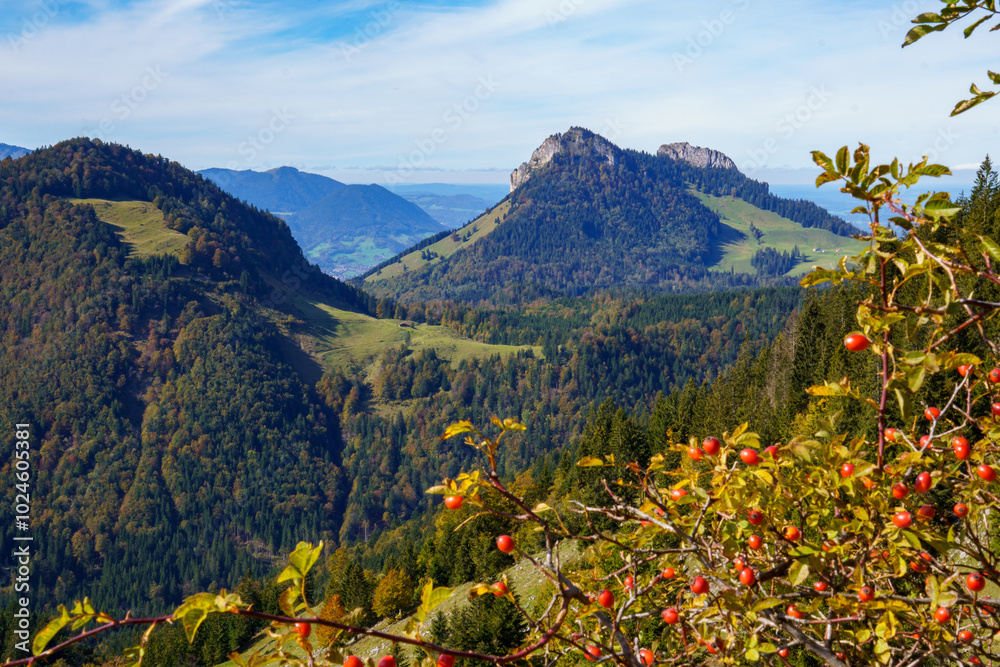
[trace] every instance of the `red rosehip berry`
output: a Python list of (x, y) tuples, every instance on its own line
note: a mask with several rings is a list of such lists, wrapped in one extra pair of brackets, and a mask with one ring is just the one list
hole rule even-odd
[(870, 344), (870, 340), (865, 336), (861, 334), (851, 334), (844, 338), (844, 345), (849, 351), (858, 352), (866, 350)]
[(708, 437), (703, 440), (702, 447), (704, 453), (714, 456), (718, 454), (721, 448), (721, 443), (716, 437)]
[(759, 454), (754, 450), (749, 448), (745, 448), (740, 453), (740, 458), (745, 464), (750, 465), (757, 465), (760, 461)]
[(753, 549), (760, 549), (763, 543), (762, 539), (759, 535), (753, 534), (748, 538), (748, 545)]
[(758, 510), (750, 510), (748, 513), (748, 520), (751, 525), (757, 526), (762, 524), (764, 519), (764, 515)]
[(665, 623), (670, 624), (676, 624), (679, 619), (679, 614), (677, 608), (669, 608), (662, 611), (662, 618)]
[(900, 482), (896, 484), (892, 487), (892, 494), (895, 499), (903, 499), (908, 495), (909, 491), (908, 487), (904, 484)]
[(742, 584), (746, 586), (753, 586), (756, 582), (756, 576), (754, 570), (749, 567), (743, 567), (739, 574), (739, 579)]
[(873, 600), (875, 596), (874, 592), (872, 588), (868, 586), (863, 586), (859, 591), (858, 597), (860, 602), (869, 602)]
[(991, 482), (995, 480), (997, 476), (995, 469), (988, 465), (982, 464), (977, 467), (976, 471), (978, 476), (986, 482)]
[(455, 510), (459, 509), (463, 506), (464, 500), (464, 496), (446, 496), (444, 499), (445, 506), (449, 509)]
[(602, 606), (606, 608), (610, 608), (614, 606), (615, 600), (614, 594), (608, 589), (604, 589), (598, 596), (598, 603)]
[(304, 622), (297, 622), (294, 626), (295, 632), (303, 639), (307, 639), (311, 632), (311, 624)]
[(515, 548), (514, 540), (508, 535), (501, 535), (496, 539), (497, 548), (502, 552), (508, 554), (512, 553)]
[(692, 582), (690, 587), (693, 593), (700, 595), (708, 592), (710, 587), (707, 580), (701, 576), (696, 576)]
[(899, 528), (908, 528), (912, 523), (912, 518), (909, 512), (903, 511), (895, 514), (892, 519), (893, 524)]
[(396, 667), (396, 661), (394, 657), (390, 655), (382, 658), (378, 663), (378, 667)]
[(437, 661), (437, 667), (454, 667), (455, 661), (454, 656), (446, 654), (442, 654)]
[(697, 447), (691, 447), (687, 449), (687, 453), (690, 459), (697, 462), (701, 460), (703, 454), (701, 449)]
[(950, 620), (952, 615), (949, 609), (945, 607), (940, 607), (935, 611), (934, 616), (935, 620), (939, 623), (946, 623)]
[(956, 457), (960, 460), (964, 460), (968, 459), (971, 453), (971, 448), (967, 439), (961, 436), (954, 437), (951, 444)]
[(986, 582), (984, 577), (981, 574), (973, 572), (967, 576), (966, 582), (968, 589), (973, 592), (981, 592), (985, 587)]
[(968, 507), (963, 503), (958, 503), (954, 506), (953, 510), (956, 516), (960, 518), (964, 518), (968, 513)]
[(855, 469), (854, 464), (848, 463), (844, 463), (840, 469), (840, 475), (845, 478), (850, 477), (853, 473)]
[(929, 407), (925, 409), (924, 414), (925, 418), (929, 421), (935, 421), (939, 418), (941, 413), (939, 409), (935, 407)]
[(918, 475), (914, 483), (914, 490), (919, 493), (926, 493), (932, 486), (932, 478), (930, 472), (923, 472)]

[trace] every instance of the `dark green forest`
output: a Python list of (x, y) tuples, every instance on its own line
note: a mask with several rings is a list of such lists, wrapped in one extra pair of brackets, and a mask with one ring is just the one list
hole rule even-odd
[[(326, 566), (309, 585), (325, 609), (362, 607), (372, 622), (386, 609), (385, 581), (418, 586), (426, 576), (441, 584), (494, 579), (511, 561), (489, 545), (497, 533), (516, 529), (496, 516), (453, 530), (472, 510), (446, 513), (424, 489), (472, 465), (474, 452), (457, 438), (441, 441), (446, 425), (463, 418), (485, 426), (491, 416), (516, 417), (528, 426), (500, 457), (501, 472), (515, 490), (531, 500), (585, 498), (599, 492), (597, 474), (574, 465), (579, 456), (615, 452), (618, 461), (643, 460), (669, 443), (729, 431), (745, 421), (768, 442), (782, 440), (794, 428), (834, 416), (862, 436), (871, 420), (866, 408), (832, 399), (809, 399), (805, 387), (844, 376), (875, 378), (865, 360), (845, 353), (842, 336), (857, 327), (854, 315), (862, 290), (767, 287), (680, 295), (620, 290), (539, 300), (517, 309), (476, 307), (454, 301), (399, 304), (366, 295), (309, 267), (281, 220), (243, 205), (172, 162), (117, 146), (76, 139), (0, 165), (0, 287), (7, 307), (0, 319), (0, 414), (6, 424), (32, 423), (32, 527), (36, 548), (33, 578), (36, 624), (63, 602), (87, 596), (103, 610), (161, 613), (198, 590), (238, 589), (263, 610), (276, 610), (281, 559), (299, 540), (327, 541)], [(438, 323), (481, 342), (539, 346), (542, 352), (451, 363), (433, 351), (386, 349), (366, 373), (329, 370), (315, 384), (302, 378), (283, 353), (282, 319), (298, 317), (284, 294), (295, 293), (353, 310)], [(137, 258), (90, 206), (72, 205), (65, 198), (137, 199), (154, 203), (189, 241), (181, 257)], [(260, 626), (234, 618), (213, 620), (193, 646), (176, 626), (154, 632), (146, 664), (216, 664), (249, 640)], [(505, 646), (523, 634), (509, 610), (490, 599), (462, 614), (437, 620), (435, 634), (456, 647), (486, 647), (485, 624)], [(985, 167), (961, 217), (968, 231), (997, 235), (1000, 197), (996, 174)], [(137, 638), (125, 634), (65, 655), (66, 664), (100, 663)], [(12, 657), (10, 613), (0, 619), (3, 656)], [(574, 187), (567, 163), (565, 186), (583, 197), (597, 192), (599, 181)], [(955, 344), (975, 353), (983, 344), (970, 329)], [(664, 190), (660, 201), (683, 208), (694, 198)], [(527, 190), (540, 201), (559, 201), (560, 193)], [(627, 160), (606, 174), (610, 182), (629, 170)], [(928, 401), (941, 399), (932, 381), (923, 390)], [(676, 251), (679, 263), (689, 261), (695, 251)], [(12, 605), (12, 590), (5, 588), (0, 605)], [(14, 529), (6, 524), (0, 533), (9, 542)], [(11, 477), (10, 455), (2, 470)]]

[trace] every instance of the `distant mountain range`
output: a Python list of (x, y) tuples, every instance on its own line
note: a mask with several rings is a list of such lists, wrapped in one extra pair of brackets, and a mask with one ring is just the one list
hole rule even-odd
[(656, 291), (690, 291), (791, 279), (802, 262), (827, 262), (852, 244), (856, 228), (808, 201), (782, 199), (771, 194), (767, 184), (747, 179), (723, 153), (682, 143), (664, 144), (656, 155), (621, 148), (583, 127), (548, 137), (526, 162), (512, 172), (510, 196), (476, 220), (450, 234), (442, 233), (378, 266), (357, 280), (367, 291), (407, 302), (436, 299), (516, 305), (540, 297), (584, 294), (593, 290), (633, 288)]
[(208, 169), (198, 172), (232, 195), (284, 219), (309, 259), (317, 263), (326, 273), (339, 277), (353, 276), (429, 236), (441, 231), (444, 226), (417, 205), (377, 185), (348, 185), (324, 176), (302, 172), (292, 167), (282, 167), (265, 172)]
[(32, 152), (31, 150), (16, 146), (0, 143), (0, 160), (10, 157), (13, 159), (17, 159)]

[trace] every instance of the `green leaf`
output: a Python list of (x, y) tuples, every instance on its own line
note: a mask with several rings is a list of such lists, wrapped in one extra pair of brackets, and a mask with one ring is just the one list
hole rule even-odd
[(848, 170), (849, 162), (849, 152), (847, 146), (843, 146), (838, 152), (836, 158), (836, 166), (837, 170), (840, 174), (844, 174)]
[(910, 45), (928, 34), (932, 32), (944, 30), (947, 26), (947, 24), (923, 24), (912, 28), (907, 34), (904, 40), (903, 47)]
[(798, 560), (793, 562), (788, 571), (788, 579), (793, 586), (801, 585), (808, 577), (809, 573), (809, 567), (807, 563)]
[(760, 654), (756, 648), (749, 648), (744, 654), (747, 660), (751, 662), (756, 662), (760, 660)]
[(72, 620), (72, 618), (64, 605), (59, 605), (58, 609), (60, 613), (59, 617), (55, 618), (47, 624), (43, 630), (36, 635), (32, 648), (33, 655), (40, 655), (51, 640), (56, 634)]
[(990, 237), (982, 236), (980, 237), (982, 250), (990, 256), (995, 261), (1000, 262), (1000, 245)]
[(173, 619), (182, 621), (189, 643), (193, 643), (196, 631), (210, 612), (215, 611), (215, 595), (210, 593), (200, 593), (186, 599), (184, 603), (174, 612)]
[(526, 426), (522, 425), (512, 418), (505, 418), (502, 425), (504, 430), (511, 431), (522, 431), (526, 430)]
[(429, 580), (422, 589), (421, 600), (421, 604), (414, 616), (420, 623), (424, 622), (430, 612), (444, 601), (452, 595), (454, 589), (445, 587), (439, 587), (435, 588), (433, 580)]
[(322, 552), (323, 546), (322, 542), (314, 548), (311, 543), (304, 542), (300, 542), (294, 551), (290, 554), (289, 559), (290, 563), (300, 572), (303, 577), (308, 574), (311, 568), (318, 560)]
[(965, 38), (970, 37), (975, 30), (977, 28), (983, 23), (991, 18), (991, 15), (988, 15), (981, 18), (968, 27), (964, 30), (964, 34)]

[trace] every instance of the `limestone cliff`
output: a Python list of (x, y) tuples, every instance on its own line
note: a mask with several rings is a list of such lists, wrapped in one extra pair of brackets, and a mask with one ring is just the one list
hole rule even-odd
[(686, 142), (678, 142), (660, 146), (657, 152), (658, 156), (667, 157), (677, 160), (686, 162), (696, 167), (708, 168), (737, 169), (736, 165), (731, 159), (721, 152), (706, 148), (694, 146)]
[(583, 128), (573, 127), (565, 133), (557, 134), (549, 137), (532, 154), (530, 159), (512, 172), (510, 179), (511, 192), (551, 161), (556, 154), (565, 151), (577, 156), (606, 161), (610, 164), (615, 164), (620, 149), (603, 137)]

